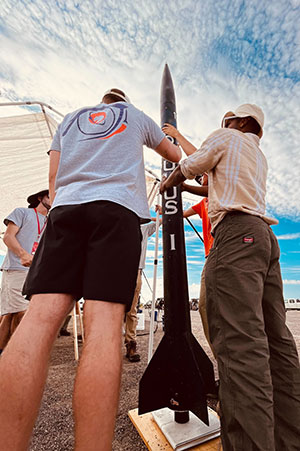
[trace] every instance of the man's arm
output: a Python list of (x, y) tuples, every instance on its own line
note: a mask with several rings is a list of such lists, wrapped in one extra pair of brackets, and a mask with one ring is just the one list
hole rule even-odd
[(52, 206), (55, 196), (55, 182), (59, 164), (60, 160), (60, 152), (55, 150), (50, 149), (49, 155), (50, 153), (49, 172), (49, 191), (50, 203)]
[(192, 179), (196, 176), (213, 169), (218, 163), (230, 145), (231, 140), (233, 139), (232, 130), (228, 129), (219, 129), (210, 134), (206, 140), (202, 144), (199, 150), (185, 159), (180, 163), (181, 171), (187, 179)]
[(208, 197), (208, 186), (197, 186), (189, 185), (185, 183), (182, 183), (181, 185), (182, 191), (185, 191), (195, 195), (198, 195), (204, 197)]
[[(160, 205), (156, 205), (155, 208), (156, 213), (158, 211), (160, 216), (159, 221), (159, 227), (162, 223), (162, 207)], [(151, 221), (156, 223), (156, 217), (151, 217)]]
[(160, 143), (155, 149), (155, 151), (165, 159), (170, 161), (173, 162), (179, 162), (181, 158), (181, 152), (180, 148), (172, 143), (169, 139), (165, 138), (163, 138), (163, 139)]
[[(156, 223), (156, 217), (154, 218), (155, 217), (151, 217), (151, 221)], [(162, 219), (160, 216), (159, 221), (159, 225), (163, 224), (162, 223)]]
[(163, 179), (160, 185), (160, 192), (161, 194), (168, 189), (174, 186), (181, 184), (185, 179), (186, 181), (186, 177), (182, 174), (180, 166), (177, 166), (168, 178)]
[(33, 256), (23, 249), (17, 239), (16, 236), (20, 228), (15, 224), (13, 222), (9, 222), (3, 238), (3, 240), (8, 249), (12, 251), (16, 256), (20, 258), (20, 261), (23, 266), (28, 267), (30, 266), (32, 262)]
[(189, 209), (183, 211), (183, 217), (186, 218), (194, 215), (197, 214), (193, 209), (191, 206), (190, 208), (187, 208)]
[(165, 134), (175, 138), (180, 145), (187, 156), (188, 156), (194, 153), (197, 149), (194, 145), (183, 136), (175, 127), (170, 124), (165, 123), (162, 129)]

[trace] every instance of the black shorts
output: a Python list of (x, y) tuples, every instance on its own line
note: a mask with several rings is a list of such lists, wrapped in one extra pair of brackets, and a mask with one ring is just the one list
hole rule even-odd
[(126, 304), (126, 311), (130, 310), (135, 288), (141, 249), (141, 241), (140, 222), (138, 216), (130, 210), (118, 204), (108, 201), (96, 201), (83, 204), (55, 207), (50, 213), (46, 229), (36, 252), (23, 289), (23, 294), (30, 298), (33, 294), (48, 293), (61, 293), (72, 294), (75, 299), (83, 299), (109, 301)]

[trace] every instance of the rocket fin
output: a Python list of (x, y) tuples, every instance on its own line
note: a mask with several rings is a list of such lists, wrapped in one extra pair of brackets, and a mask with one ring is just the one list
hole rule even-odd
[(205, 389), (206, 394), (210, 393), (211, 394), (217, 395), (217, 391), (214, 376), (214, 370), (213, 365), (211, 361), (195, 337), (191, 333), (191, 339), (192, 339), (194, 355), (196, 359), (202, 375), (204, 383)]
[[(212, 364), (196, 340), (191, 333), (185, 333), (176, 337), (165, 335), (161, 341), (142, 378), (140, 382), (139, 397), (139, 414), (150, 412), (161, 408), (168, 407), (173, 410), (190, 410), (199, 418), (208, 425), (208, 418), (206, 398), (207, 386), (214, 386), (213, 369)], [(208, 374), (204, 377), (203, 373), (209, 368)], [(197, 349), (196, 343), (201, 350)]]

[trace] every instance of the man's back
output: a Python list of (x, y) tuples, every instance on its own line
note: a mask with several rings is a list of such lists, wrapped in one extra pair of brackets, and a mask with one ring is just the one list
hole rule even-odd
[(99, 200), (109, 200), (120, 204), (132, 210), (141, 218), (149, 218), (149, 214), (146, 196), (143, 155), (143, 144), (155, 149), (165, 136), (153, 120), (132, 105), (125, 102), (117, 102), (109, 104), (101, 103), (93, 107), (86, 107), (69, 114), (65, 118), (59, 128), (50, 149), (61, 152), (59, 167), (56, 180), (56, 196), (53, 206), (76, 204)]

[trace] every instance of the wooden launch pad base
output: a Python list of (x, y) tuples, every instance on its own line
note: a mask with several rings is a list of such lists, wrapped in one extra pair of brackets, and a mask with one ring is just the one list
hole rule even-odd
[[(128, 414), (131, 420), (144, 442), (147, 447), (149, 451), (172, 451), (172, 448), (167, 440), (154, 420), (151, 413), (152, 412), (138, 416), (138, 409), (134, 409), (130, 411), (129, 410)], [(217, 438), (191, 448), (190, 447), (189, 451), (220, 451), (222, 450), (220, 438)]]

